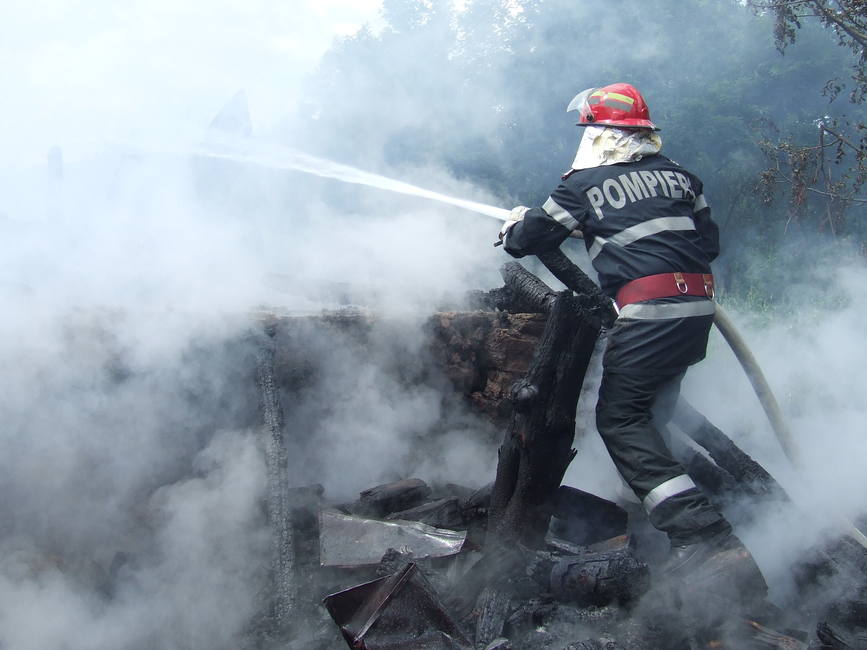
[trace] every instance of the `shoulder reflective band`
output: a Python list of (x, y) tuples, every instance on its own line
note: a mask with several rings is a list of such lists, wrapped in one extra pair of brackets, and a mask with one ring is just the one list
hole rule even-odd
[(709, 299), (695, 301), (657, 304), (635, 303), (627, 305), (620, 310), (618, 318), (626, 319), (657, 320), (703, 316), (710, 316), (714, 315), (716, 308), (715, 302)]
[(553, 198), (549, 197), (547, 201), (542, 206), (542, 208), (545, 212), (559, 223), (571, 231), (579, 227), (578, 221), (565, 209), (556, 202)]
[(626, 246), (640, 239), (669, 231), (684, 231), (695, 230), (695, 223), (691, 217), (682, 216), (680, 217), (661, 217), (642, 222), (627, 228), (607, 238), (597, 236), (589, 251), (591, 260), (598, 256), (604, 245), (611, 244), (622, 246)]
[(668, 480), (664, 482), (649, 492), (642, 502), (645, 511), (649, 514), (658, 506), (663, 502), (671, 497), (693, 489), (697, 489), (695, 484), (689, 476), (684, 474)]

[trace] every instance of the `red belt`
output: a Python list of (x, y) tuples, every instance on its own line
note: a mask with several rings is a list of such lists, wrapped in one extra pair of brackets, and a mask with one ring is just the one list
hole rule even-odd
[(682, 295), (707, 297), (713, 299), (714, 295), (714, 283), (712, 274), (686, 273), (675, 272), (652, 275), (639, 278), (622, 286), (615, 297), (619, 310), (629, 304), (660, 298), (671, 297)]

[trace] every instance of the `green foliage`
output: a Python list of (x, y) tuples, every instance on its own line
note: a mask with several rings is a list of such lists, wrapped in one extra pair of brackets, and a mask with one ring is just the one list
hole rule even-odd
[(849, 82), (841, 81), (833, 70), (821, 93), (835, 101), (849, 83), (849, 108), (855, 115), (847, 115), (845, 102), (813, 120), (812, 129), (764, 134), (759, 143), (770, 165), (762, 174), (760, 189), (768, 205), (777, 194), (775, 185), (784, 187), (788, 205), (788, 222), (812, 221), (817, 230), (853, 240), (862, 249), (867, 248), (867, 228), (863, 222), (867, 199), (862, 193), (867, 177), (867, 127), (860, 106), (867, 97), (867, 77), (864, 72), (867, 53), (867, 0), (749, 0), (749, 4), (758, 14), (771, 13), (775, 18), (774, 37), (779, 52), (789, 51), (797, 39), (803, 43), (803, 28), (810, 22), (817, 22), (836, 37), (836, 44), (853, 52)]
[[(855, 58), (851, 66), (850, 91), (849, 100), (857, 104), (862, 103), (867, 97), (867, 75), (865, 75), (865, 63), (867, 63), (867, 0), (748, 0), (748, 5), (761, 14), (769, 12), (775, 17), (774, 37), (777, 48), (782, 53), (795, 42), (803, 24), (814, 19), (835, 34), (838, 45), (850, 50)], [(845, 84), (836, 77), (827, 83), (826, 88), (834, 98), (845, 88)]]

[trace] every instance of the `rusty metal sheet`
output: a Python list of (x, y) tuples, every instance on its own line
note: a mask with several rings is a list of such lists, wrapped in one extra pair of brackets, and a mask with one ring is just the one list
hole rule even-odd
[(354, 650), (399, 650), (409, 648), (417, 650), (471, 650), (472, 646), (439, 601), (431, 586), (418, 571), (415, 564), (411, 563), (391, 575), (327, 596), (323, 602), (350, 648)]

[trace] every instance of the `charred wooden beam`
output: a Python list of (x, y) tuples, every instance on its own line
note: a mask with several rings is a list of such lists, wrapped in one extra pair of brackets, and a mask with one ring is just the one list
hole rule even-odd
[(476, 608), (479, 613), (476, 624), (475, 647), (486, 647), (491, 643), (501, 637), (509, 616), (512, 612), (512, 600), (510, 594), (506, 591), (493, 586), (487, 586), (480, 594), (477, 601)]
[(287, 469), (288, 461), (283, 432), (284, 417), (278, 388), (274, 378), (275, 349), (273, 324), (265, 324), (265, 336), (261, 337), (256, 354), (256, 379), (259, 391), (259, 406), (266, 457), (267, 479), (267, 516), (272, 535), (272, 553), (270, 573), (271, 583), (271, 611), (272, 627), (277, 631), (290, 623), (297, 597), (296, 562)]
[[(847, 599), (833, 604), (826, 613), (824, 618), (817, 626), (817, 636), (826, 645), (822, 646), (837, 650), (861, 648), (867, 647), (867, 601)], [(862, 598), (866, 594), (862, 593), (855, 596)]]
[(609, 328), (617, 317), (612, 302), (590, 278), (559, 249), (552, 251), (538, 255), (539, 259), (552, 275), (582, 298), (582, 302), (586, 308), (600, 318), (601, 325)]
[[(511, 549), (500, 555), (489, 554), (470, 571), (476, 574), (476, 579), (459, 585), (458, 600), (466, 600), (467, 591), (475, 597), (471, 602), (457, 605), (467, 614), (467, 605), (472, 606), (475, 613), (476, 647), (481, 648), (503, 635), (511, 636), (519, 628), (528, 628), (536, 626), (528, 618), (535, 622), (546, 610), (558, 610), (557, 601), (572, 607), (598, 607), (610, 604), (632, 602), (645, 593), (649, 586), (649, 571), (647, 565), (636, 558), (628, 548), (594, 552), (585, 548), (576, 554), (566, 555), (544, 551), (522, 552)], [(504, 562), (495, 576), (488, 575), (498, 558)], [(540, 612), (531, 612), (534, 603), (543, 603)]]
[(422, 504), (431, 495), (431, 489), (423, 480), (415, 478), (409, 478), (373, 487), (361, 492), (359, 499), (348, 508), (351, 514), (363, 517), (375, 517), (379, 518), (396, 512), (413, 508)]
[(649, 588), (650, 578), (648, 566), (639, 560), (627, 549), (596, 553), (588, 552), (573, 556), (556, 556), (543, 552), (537, 553), (531, 569), (533, 576), (540, 585), (559, 600), (584, 605), (604, 605), (614, 602), (628, 602), (642, 595)]
[[(841, 613), (851, 608), (861, 613), (859, 625), (867, 628), (867, 583), (867, 549), (847, 535), (826, 542), (812, 549), (794, 569), (794, 580), (802, 594), (814, 594), (828, 604), (828, 610), (822, 614), (830, 619), (841, 619)], [(849, 623), (857, 617), (850, 617)]]
[(510, 291), (513, 302), (513, 308), (530, 313), (548, 313), (557, 297), (557, 293), (551, 288), (517, 262), (508, 262), (501, 267), (500, 272), (506, 286)]
[(784, 490), (772, 475), (750, 456), (738, 447), (726, 434), (716, 427), (697, 411), (684, 399), (680, 398), (673, 415), (673, 423), (706, 450), (717, 464), (735, 479), (739, 490), (753, 497), (773, 497), (785, 501), (789, 500)]
[[(575, 452), (571, 447), (574, 437), (577, 400), (598, 334), (598, 326), (590, 322), (575, 296), (569, 291), (554, 295), (545, 329), (526, 377), (513, 386), (511, 397), (514, 408), (509, 427), (499, 451), (499, 460), (490, 508), (487, 544), (520, 542), (531, 547), (541, 547), (548, 527), (554, 495)], [(510, 269), (503, 277), (516, 277), (532, 299), (546, 305), (550, 300), (551, 290), (538, 279), (532, 280), (508, 264)]]

